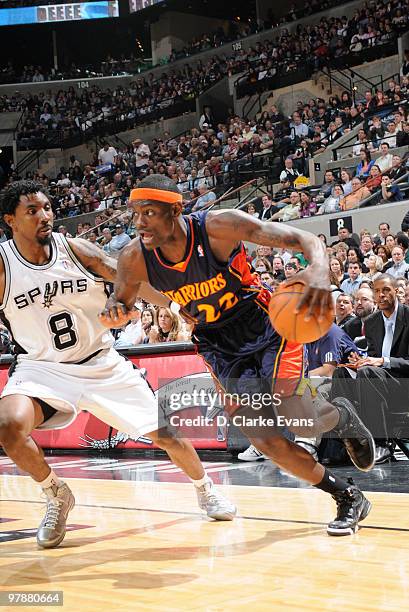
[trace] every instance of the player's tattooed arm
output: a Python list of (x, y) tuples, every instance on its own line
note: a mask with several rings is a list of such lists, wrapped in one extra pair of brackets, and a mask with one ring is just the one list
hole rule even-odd
[[(305, 284), (305, 291), (298, 304), (298, 308), (308, 303), (310, 314), (316, 305), (320, 305), (322, 315), (331, 305), (332, 297), (330, 291), (328, 257), (324, 246), (321, 240), (312, 234), (286, 224), (271, 222), (263, 222), (241, 211), (226, 210), (226, 211), (209, 212), (206, 225), (211, 245), (216, 255), (225, 261), (227, 256), (239, 241), (246, 241), (265, 246), (284, 248), (295, 251), (302, 251), (309, 262), (308, 268), (295, 276), (286, 284), (291, 284), (299, 281)], [(221, 253), (224, 248), (225, 252)]]
[(109, 257), (104, 251), (97, 246), (84, 239), (78, 238), (73, 239), (68, 239), (69, 245), (78, 259), (87, 270), (109, 282), (114, 282), (116, 278), (117, 262), (114, 258)]

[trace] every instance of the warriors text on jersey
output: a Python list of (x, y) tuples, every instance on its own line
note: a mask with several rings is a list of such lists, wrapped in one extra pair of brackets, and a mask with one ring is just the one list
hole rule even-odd
[(245, 302), (256, 300), (266, 308), (265, 296), (258, 282), (254, 278), (247, 263), (244, 247), (241, 243), (231, 254), (228, 262), (219, 262), (212, 253), (206, 229), (207, 210), (183, 218), (187, 228), (187, 246), (183, 261), (175, 264), (165, 260), (158, 249), (149, 252), (141, 243), (150, 284), (172, 300), (178, 303), (197, 319), (199, 325), (223, 325), (241, 312)]
[(3, 302), (0, 306), (0, 318), (12, 334), (19, 360), (25, 359), (71, 363), (77, 363), (98, 351), (113, 346), (112, 334), (100, 324), (97, 315), (104, 308), (107, 296), (103, 279), (97, 278), (82, 266), (62, 234), (53, 233), (50, 248), (50, 261), (43, 265), (35, 265), (25, 260), (19, 252), (13, 240), (0, 244), (0, 254), (4, 262), (5, 276), (5, 286)]

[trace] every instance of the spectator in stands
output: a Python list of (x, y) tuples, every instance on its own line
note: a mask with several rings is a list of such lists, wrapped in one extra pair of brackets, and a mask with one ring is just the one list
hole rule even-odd
[(216, 199), (216, 195), (213, 191), (209, 191), (208, 187), (204, 183), (198, 187), (198, 191), (200, 196), (196, 201), (192, 209), (193, 212), (207, 208), (212, 205), (212, 204)]
[(385, 222), (383, 222), (378, 225), (378, 235), (374, 235), (374, 242), (378, 245), (384, 245), (385, 243), (386, 236), (390, 233), (390, 227), (389, 223)]
[(341, 293), (337, 298), (336, 303), (335, 309), (336, 319), (336, 323), (339, 327), (343, 328), (344, 325), (354, 317), (354, 297), (350, 294)]
[(402, 177), (408, 171), (403, 164), (402, 159), (399, 155), (394, 154), (392, 161), (392, 167), (387, 173), (391, 180), (393, 182)]
[(339, 242), (334, 245), (333, 244), (334, 256), (342, 263), (340, 264), (344, 267), (342, 268), (345, 269), (345, 264), (347, 260), (348, 246), (345, 242)]
[(270, 197), (266, 194), (262, 196), (262, 204), (263, 208), (261, 212), (260, 219), (260, 220), (265, 221), (271, 219), (272, 215), (276, 212), (278, 212), (278, 207), (274, 206), (272, 201)]
[(406, 289), (406, 285), (404, 288), (402, 285), (398, 285), (396, 289), (396, 296), (399, 303), (404, 304), (406, 303), (406, 297), (405, 293)]
[(280, 181), (283, 182), (288, 179), (292, 185), (293, 184), (295, 180), (299, 175), (299, 174), (298, 170), (294, 168), (293, 160), (290, 156), (285, 159), (285, 166), (284, 170), (280, 173)]
[(348, 363), (348, 358), (351, 353), (359, 351), (349, 336), (339, 326), (332, 324), (331, 328), (325, 335), (315, 342), (306, 344), (308, 359), (308, 365), (309, 377), (314, 376), (323, 378), (332, 377), (337, 365)]
[(374, 193), (380, 188), (382, 180), (382, 174), (380, 168), (376, 163), (371, 168), (369, 173), (369, 177), (366, 179), (365, 186), (371, 193)]
[(180, 318), (168, 308), (160, 307), (157, 313), (157, 325), (152, 326), (149, 333), (149, 343), (154, 343), (176, 341), (184, 340), (184, 336), (181, 330), (181, 325)]
[(142, 311), (141, 317), (141, 321), (142, 343), (149, 343), (149, 337), (152, 327), (156, 325), (156, 312), (153, 306), (147, 305)]
[(335, 246), (339, 243), (343, 243), (347, 245), (349, 246), (347, 247), (357, 247), (358, 245), (356, 240), (351, 234), (351, 233), (348, 228), (344, 226), (345, 227), (340, 227), (338, 231), (338, 240), (334, 241), (331, 246)]
[(138, 177), (144, 169), (145, 170), (148, 166), (148, 163), (151, 156), (151, 152), (149, 146), (143, 143), (142, 139), (136, 138), (132, 143), (134, 150), (135, 159), (134, 162), (135, 170)]
[(131, 240), (130, 236), (126, 232), (125, 234), (125, 229), (122, 223), (117, 223), (115, 226), (115, 234), (110, 243), (110, 252), (112, 256), (117, 257), (119, 253)]
[(141, 315), (141, 311), (139, 307), (135, 307), (135, 308), (130, 314), (130, 320), (123, 330), (119, 333), (118, 337), (115, 342), (114, 347), (117, 349), (130, 347), (138, 345), (142, 342), (142, 334)]
[(335, 284), (339, 287), (346, 277), (346, 273), (344, 272), (344, 268), (343, 264), (340, 259), (339, 259), (335, 256), (331, 258), (330, 263), (330, 270), (333, 274), (336, 282)]
[(404, 121), (403, 123), (402, 121), (402, 130), (397, 134), (396, 139), (396, 146), (399, 147), (405, 147), (409, 146), (409, 123), (408, 121)]
[(359, 129), (356, 142), (353, 146), (352, 153), (353, 151), (353, 156), (357, 156), (356, 157), (360, 156), (361, 152), (367, 150), (368, 147), (372, 145), (372, 143), (368, 142), (367, 136), (365, 131), (362, 127), (362, 129)]
[(374, 249), (375, 254), (379, 256), (382, 260), (384, 267), (391, 259), (390, 249), (386, 245), (382, 244), (377, 246)]
[(392, 184), (392, 179), (387, 175), (383, 175), (382, 178), (381, 188), (381, 192), (382, 196), (381, 203), (394, 202), (403, 200), (403, 196), (398, 186)]
[(297, 273), (298, 272), (296, 263), (291, 262), (289, 262), (285, 264), (284, 268), (285, 280), (288, 280), (294, 277)]
[(340, 288), (345, 294), (349, 295), (353, 295), (358, 289), (362, 279), (361, 273), (362, 271), (362, 264), (358, 261), (356, 262), (349, 262), (347, 270), (348, 278), (344, 280), (341, 284)]
[(375, 254), (371, 254), (365, 261), (368, 269), (365, 273), (365, 277), (373, 281), (381, 275), (384, 266), (383, 262), (381, 258)]
[(352, 192), (352, 173), (348, 170), (344, 168), (343, 168), (340, 173), (343, 190), (345, 196)]
[(360, 287), (355, 295), (354, 308), (355, 317), (346, 323), (343, 329), (358, 346), (362, 350), (367, 351), (367, 342), (365, 338), (365, 332), (364, 327), (365, 321), (376, 309), (373, 290), (368, 288)]
[(98, 158), (98, 162), (102, 165), (108, 165), (112, 166), (116, 163), (117, 152), (115, 148), (109, 145), (109, 143), (105, 143), (104, 147), (99, 151)]
[(395, 236), (391, 233), (386, 236), (385, 242), (385, 246), (387, 246), (391, 253), (396, 243)]
[(389, 153), (390, 145), (386, 142), (382, 142), (380, 146), (381, 155), (376, 159), (376, 163), (381, 173), (386, 172), (390, 170), (393, 164), (393, 156)]
[(274, 279), (280, 282), (284, 280), (285, 280), (284, 267), (284, 262), (283, 258), (277, 255), (275, 255), (273, 259), (272, 268), (272, 272)]
[(341, 210), (346, 211), (351, 210), (357, 208), (362, 201), (371, 195), (371, 193), (367, 187), (363, 185), (361, 181), (358, 177), (354, 177), (351, 182), (352, 186), (352, 190), (350, 194), (343, 197), (340, 201), (340, 206)]
[(292, 191), (290, 196), (290, 200), (289, 204), (280, 209), (279, 211), (271, 216), (271, 220), (274, 221), (278, 220), (283, 221), (287, 221), (299, 218), (300, 208), (301, 204), (300, 199), (300, 195), (297, 191)]
[(323, 203), (319, 208), (317, 214), (321, 215), (322, 214), (328, 214), (338, 212), (341, 210), (340, 206), (340, 202), (343, 196), (344, 196), (344, 192), (343, 188), (341, 184), (335, 184), (335, 185), (330, 196), (325, 199)]
[(404, 252), (404, 258), (406, 263), (409, 263), (409, 237), (403, 232), (398, 232), (396, 236), (396, 245), (401, 246)]
[(406, 263), (404, 259), (404, 249), (400, 246), (396, 245), (392, 250), (392, 259), (393, 263), (391, 267), (387, 269), (387, 273), (394, 278), (403, 277), (408, 278), (409, 264)]
[(299, 214), (299, 218), (305, 218), (310, 217), (315, 215), (316, 211), (316, 205), (307, 191), (302, 191), (300, 194), (300, 202), (301, 202)]
[(267, 271), (260, 274), (260, 280), (263, 284), (268, 286), (274, 292), (279, 283), (278, 281), (274, 279), (273, 273), (271, 271)]
[(246, 208), (246, 212), (250, 215), (258, 219), (260, 215), (259, 214), (256, 210), (256, 208), (254, 204), (253, 203), (249, 203)]
[(360, 248), (360, 252), (362, 259), (363, 260), (373, 254), (373, 241), (370, 235), (366, 234), (364, 234), (361, 239)]
[(363, 178), (368, 178), (371, 169), (375, 162), (371, 158), (371, 152), (365, 148), (360, 150), (360, 160), (361, 160), (356, 169), (356, 176)]

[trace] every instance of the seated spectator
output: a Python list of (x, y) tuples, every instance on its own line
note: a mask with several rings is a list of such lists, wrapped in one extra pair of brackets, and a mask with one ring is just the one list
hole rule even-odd
[(345, 196), (350, 194), (352, 190), (352, 173), (348, 170), (344, 168), (342, 169), (341, 170), (341, 175), (340, 173), (342, 183), (341, 183), (343, 188), (343, 192)]
[(384, 267), (391, 259), (391, 255), (390, 250), (387, 245), (379, 244), (381, 245), (377, 245), (374, 249), (374, 253), (381, 258), (383, 265), (383, 269), (384, 271)]
[(351, 182), (352, 186), (352, 190), (350, 194), (341, 198), (340, 202), (340, 206), (341, 210), (346, 211), (354, 209), (358, 207), (361, 202), (371, 195), (371, 193), (367, 187), (363, 185), (361, 181), (358, 177), (354, 177)]
[(266, 272), (262, 272), (260, 275), (260, 280), (263, 285), (267, 285), (267, 287), (273, 291), (278, 287), (279, 283), (274, 277), (272, 272), (268, 271)]
[(403, 277), (408, 279), (409, 264), (406, 263), (404, 259), (404, 251), (402, 247), (396, 245), (392, 250), (392, 266), (387, 269), (387, 273), (394, 278)]
[(373, 281), (381, 275), (384, 266), (383, 262), (381, 258), (375, 254), (371, 254), (365, 261), (368, 270), (365, 274), (365, 278), (367, 278)]
[(280, 282), (284, 280), (285, 280), (284, 267), (284, 262), (283, 258), (277, 255), (275, 255), (273, 259), (272, 267), (272, 271), (273, 277), (276, 280)]
[(264, 272), (268, 272), (272, 271), (272, 268), (270, 263), (266, 258), (262, 257), (258, 257), (254, 262), (254, 266), (253, 266), (255, 270), (259, 275), (263, 273)]
[(176, 341), (180, 341), (184, 339), (184, 336), (181, 330), (181, 325), (180, 318), (168, 308), (160, 307), (157, 314), (157, 325), (152, 326), (149, 333), (149, 343), (155, 343)]
[(393, 156), (389, 153), (390, 145), (386, 142), (382, 142), (380, 146), (381, 155), (376, 159), (376, 163), (381, 173), (386, 172), (390, 170), (393, 164)]
[(246, 208), (246, 212), (250, 215), (258, 219), (259, 217), (259, 213), (257, 212), (254, 204), (250, 203), (251, 204), (248, 204)]
[[(355, 295), (354, 308), (355, 317), (351, 319), (344, 325), (343, 329), (355, 343), (358, 342), (358, 338), (361, 339), (365, 336), (364, 325), (365, 321), (376, 309), (373, 291), (372, 289), (360, 287)], [(364, 346), (359, 347), (366, 351), (367, 344), (366, 340), (363, 340)]]
[(345, 264), (347, 260), (348, 249), (348, 245), (344, 242), (338, 242), (337, 244), (333, 245), (334, 255), (341, 263), (341, 264), (344, 270), (345, 268)]
[(260, 215), (260, 220), (265, 221), (271, 219), (272, 215), (277, 212), (278, 212), (278, 207), (274, 206), (272, 201), (270, 197), (266, 194), (262, 196), (262, 204), (263, 208)]
[(399, 147), (408, 147), (409, 145), (409, 123), (408, 121), (404, 121), (403, 123), (402, 121), (402, 130), (397, 134), (396, 141), (396, 146)]
[(381, 203), (394, 202), (401, 201), (403, 200), (403, 196), (398, 186), (392, 184), (392, 179), (387, 175), (383, 175), (381, 185), (381, 192), (382, 196)]
[(347, 270), (348, 277), (341, 283), (340, 288), (344, 293), (348, 295), (352, 295), (358, 290), (360, 283), (362, 279), (361, 272), (362, 274), (362, 264), (358, 261), (356, 262), (349, 262)]
[(115, 235), (109, 243), (110, 247), (110, 254), (115, 257), (119, 257), (119, 252), (128, 244), (131, 242), (131, 238), (125, 231), (124, 225), (118, 222), (115, 226)]
[(357, 140), (353, 147), (353, 156), (359, 156), (362, 150), (368, 149), (367, 148), (373, 143), (368, 142), (368, 139), (366, 133), (364, 129), (360, 129), (357, 136)]
[(316, 210), (316, 206), (315, 202), (311, 198), (308, 192), (302, 191), (300, 194), (300, 202), (301, 202), (299, 214), (300, 218), (305, 218), (310, 217), (315, 215)]
[(138, 345), (142, 342), (141, 310), (137, 307), (130, 313), (130, 321), (120, 333), (115, 342), (113, 346), (117, 349), (130, 347)]
[(362, 236), (360, 246), (361, 261), (365, 261), (365, 258), (370, 256), (373, 252), (373, 240), (370, 233), (364, 233)]
[(338, 184), (335, 184), (331, 195), (325, 199), (323, 203), (319, 208), (317, 214), (321, 215), (322, 214), (328, 214), (338, 212), (341, 210), (340, 205), (341, 200), (344, 195), (344, 191), (342, 185)]
[(341, 262), (336, 256), (331, 258), (330, 263), (330, 270), (333, 274), (334, 276), (335, 284), (339, 287), (340, 285), (345, 279), (347, 275), (344, 271), (342, 262)]
[(365, 183), (365, 187), (372, 193), (376, 192), (379, 188), (381, 184), (382, 180), (382, 174), (380, 169), (378, 165), (374, 164), (371, 168), (369, 172), (369, 176)]
[(315, 342), (306, 344), (308, 359), (308, 368), (309, 376), (325, 378), (326, 377), (332, 377), (337, 365), (348, 363), (348, 358), (351, 353), (359, 351), (348, 335), (336, 325), (332, 324), (331, 328), (325, 335)]
[(356, 169), (356, 175), (360, 178), (367, 178), (371, 169), (375, 162), (371, 158), (371, 152), (365, 148), (360, 150), (360, 158), (361, 160)]
[(402, 285), (398, 285), (396, 288), (396, 295), (397, 299), (400, 304), (406, 304), (406, 289)]
[(142, 337), (142, 343), (149, 343), (149, 335), (152, 327), (156, 325), (156, 311), (152, 306), (148, 305), (142, 311), (141, 317)]
[(193, 212), (207, 208), (212, 205), (212, 204), (216, 199), (216, 195), (213, 191), (209, 191), (207, 185), (199, 185), (198, 189), (200, 196), (197, 200), (192, 209)]
[(355, 316), (353, 312), (354, 308), (354, 300), (351, 294), (341, 293), (338, 297), (336, 301), (335, 311), (336, 317), (336, 323), (341, 329), (349, 321)]
[(290, 196), (290, 202), (280, 210), (276, 213), (272, 215), (271, 220), (274, 221), (278, 220), (283, 221), (287, 221), (299, 218), (300, 208), (301, 205), (299, 192), (293, 191)]
[(387, 173), (391, 180), (393, 182), (400, 178), (409, 171), (407, 169), (403, 164), (402, 159), (399, 155), (394, 154), (392, 160), (392, 167)]
[(296, 275), (298, 271), (297, 266), (294, 262), (287, 262), (284, 267), (285, 280), (288, 280), (292, 278)]

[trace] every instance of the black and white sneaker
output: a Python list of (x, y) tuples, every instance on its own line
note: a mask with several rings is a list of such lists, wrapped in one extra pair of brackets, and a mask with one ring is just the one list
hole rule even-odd
[(332, 495), (337, 505), (337, 515), (335, 519), (328, 524), (327, 531), (328, 535), (336, 536), (353, 535), (359, 528), (358, 523), (367, 517), (371, 509), (372, 505), (365, 497), (358, 487), (354, 485), (352, 480), (347, 480), (352, 484), (346, 490)]
[(337, 397), (332, 402), (346, 418), (346, 424), (342, 427), (337, 427), (333, 430), (342, 440), (352, 461), (357, 468), (362, 471), (368, 471), (373, 468), (375, 461), (375, 443), (372, 435), (359, 417), (353, 405), (348, 399), (341, 397)]

